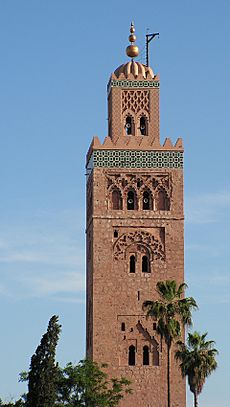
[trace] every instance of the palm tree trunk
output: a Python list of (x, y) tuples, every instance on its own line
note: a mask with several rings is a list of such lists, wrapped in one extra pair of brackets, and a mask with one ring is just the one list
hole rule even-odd
[(198, 407), (198, 395), (196, 390), (194, 393), (194, 407)]
[(170, 407), (171, 403), (171, 399), (170, 382), (170, 355), (171, 343), (167, 343), (167, 384), (168, 390), (167, 388), (168, 392), (168, 407)]

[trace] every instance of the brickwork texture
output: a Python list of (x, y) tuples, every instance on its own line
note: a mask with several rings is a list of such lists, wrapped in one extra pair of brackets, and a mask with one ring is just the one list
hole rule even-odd
[[(87, 356), (100, 363), (108, 363), (110, 375), (118, 377), (124, 376), (132, 381), (133, 394), (126, 396), (120, 403), (120, 407), (163, 407), (167, 406), (166, 348), (156, 332), (156, 324), (150, 319), (146, 319), (142, 309), (143, 301), (157, 299), (155, 288), (158, 280), (175, 279), (181, 284), (184, 280), (184, 225), (183, 202), (183, 169), (172, 165), (164, 168), (143, 168), (134, 164), (132, 168), (105, 164), (100, 167), (95, 166), (90, 158), (95, 151), (115, 149), (122, 151), (160, 151), (183, 152), (183, 148), (181, 138), (174, 147), (168, 138), (162, 146), (160, 142), (159, 127), (159, 88), (155, 87), (134, 90), (120, 87), (110, 87), (108, 99), (109, 134), (102, 145), (98, 139), (93, 140), (87, 156), (88, 171), (87, 190), (87, 223), (86, 227), (87, 243)], [(172, 396), (172, 407), (185, 407), (185, 385), (175, 361), (172, 356), (171, 380)], [(128, 115), (132, 121), (131, 133), (128, 133), (126, 126)], [(127, 80), (144, 80), (143, 76), (135, 79), (131, 73)], [(140, 130), (140, 124), (145, 126), (144, 132)], [(141, 114), (145, 119), (140, 122)]]

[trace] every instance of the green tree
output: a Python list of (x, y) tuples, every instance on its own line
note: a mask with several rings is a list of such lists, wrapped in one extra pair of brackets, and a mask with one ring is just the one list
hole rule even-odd
[(206, 379), (217, 367), (216, 356), (219, 352), (213, 347), (215, 342), (211, 340), (207, 341), (206, 340), (207, 333), (201, 334), (195, 331), (194, 333), (188, 333), (187, 345), (180, 341), (178, 343), (178, 349), (175, 354), (176, 359), (180, 361), (180, 366), (183, 377), (188, 377), (188, 381), (190, 389), (194, 396), (194, 407), (198, 407), (198, 396), (201, 392), (203, 388)]
[(193, 297), (184, 298), (184, 291), (187, 286), (185, 283), (181, 284), (177, 287), (177, 282), (174, 280), (167, 280), (165, 281), (159, 281), (156, 286), (156, 288), (159, 299), (155, 300), (148, 300), (143, 303), (143, 310), (147, 312), (147, 317), (152, 317), (156, 322), (156, 328), (157, 332), (165, 341), (167, 348), (167, 369), (168, 407), (171, 405), (170, 379), (171, 351), (172, 344), (175, 339), (181, 336), (183, 329), (186, 325), (191, 325), (192, 321), (191, 317), (192, 313), (192, 310), (197, 308), (196, 302)]
[(21, 397), (20, 399), (14, 402), (5, 403), (4, 404), (0, 398), (0, 407), (23, 407), (25, 406), (25, 402)]
[(56, 393), (58, 368), (55, 362), (55, 358), (56, 348), (60, 333), (61, 327), (58, 323), (58, 316), (55, 315), (51, 317), (48, 325), (47, 332), (43, 336), (40, 343), (31, 359), (30, 369), (28, 376), (28, 388), (27, 401), (26, 405), (29, 407), (53, 407), (56, 399)]
[[(66, 406), (71, 407), (81, 407), (85, 406), (90, 407), (114, 407), (118, 405), (119, 401), (123, 398), (125, 394), (132, 392), (129, 386), (130, 382), (124, 378), (117, 379), (117, 378), (108, 379), (108, 375), (100, 368), (98, 364), (89, 360), (82, 360), (76, 366), (69, 362), (64, 369), (59, 368), (58, 393), (58, 401), (56, 405), (62, 407)], [(106, 365), (102, 365), (102, 369), (106, 367)]]

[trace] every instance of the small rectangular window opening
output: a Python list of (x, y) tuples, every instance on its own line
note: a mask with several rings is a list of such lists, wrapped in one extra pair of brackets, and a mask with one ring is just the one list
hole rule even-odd
[(139, 302), (140, 299), (140, 291), (138, 291), (137, 296)]

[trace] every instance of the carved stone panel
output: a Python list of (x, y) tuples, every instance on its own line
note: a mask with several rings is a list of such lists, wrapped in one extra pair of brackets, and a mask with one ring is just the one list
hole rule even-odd
[(140, 192), (147, 188), (153, 193), (157, 190), (164, 189), (169, 197), (171, 196), (171, 182), (169, 174), (156, 174), (152, 175), (146, 174), (132, 174), (118, 173), (114, 174), (109, 172), (107, 175), (107, 188), (109, 191), (115, 187), (119, 188), (122, 192), (127, 189), (132, 188)]
[(119, 239), (115, 242), (114, 247), (114, 260), (121, 260), (125, 258), (126, 252), (130, 245), (136, 244), (143, 245), (149, 248), (150, 253), (153, 260), (165, 260), (165, 250), (164, 243), (159, 237), (157, 238), (149, 232), (142, 230), (136, 231), (122, 234)]
[(145, 112), (149, 113), (149, 91), (145, 90), (124, 90), (122, 93), (122, 112), (129, 110), (133, 111), (136, 115), (140, 110), (144, 110)]

